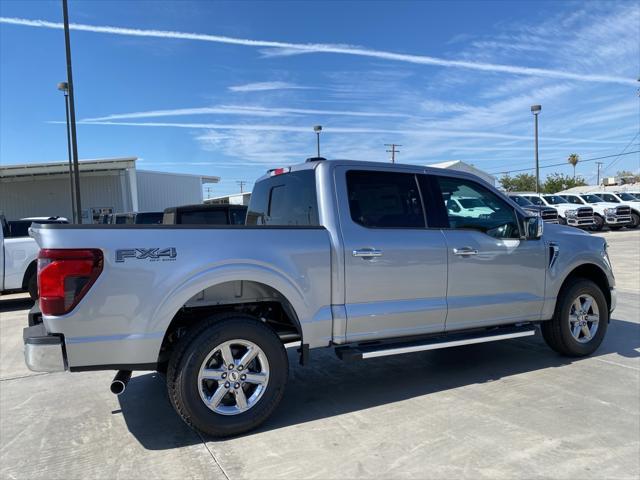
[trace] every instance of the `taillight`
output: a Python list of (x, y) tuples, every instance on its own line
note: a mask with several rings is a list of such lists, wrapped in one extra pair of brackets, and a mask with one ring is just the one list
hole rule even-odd
[(45, 315), (62, 315), (68, 313), (77, 305), (99, 276), (103, 268), (103, 255), (100, 249), (41, 249), (38, 258), (38, 282), (41, 312)]

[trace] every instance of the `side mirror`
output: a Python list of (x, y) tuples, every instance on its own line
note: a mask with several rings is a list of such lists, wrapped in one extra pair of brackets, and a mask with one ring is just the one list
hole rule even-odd
[(533, 216), (525, 217), (523, 222), (524, 226), (524, 231), (525, 239), (538, 239), (542, 237), (544, 228), (544, 222), (541, 216)]

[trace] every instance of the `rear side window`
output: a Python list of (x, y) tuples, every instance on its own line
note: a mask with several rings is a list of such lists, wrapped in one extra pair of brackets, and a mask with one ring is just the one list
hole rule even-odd
[(374, 171), (348, 171), (346, 175), (350, 214), (353, 221), (368, 228), (425, 228), (425, 220), (418, 186), (415, 174)]
[(319, 226), (319, 221), (314, 170), (303, 170), (274, 176), (256, 183), (252, 191), (250, 203), (246, 217), (246, 225), (300, 226)]

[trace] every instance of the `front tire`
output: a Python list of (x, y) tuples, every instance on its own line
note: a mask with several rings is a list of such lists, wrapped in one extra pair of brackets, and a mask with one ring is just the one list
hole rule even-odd
[(632, 229), (633, 229), (637, 228), (640, 223), (640, 215), (632, 211), (631, 216), (631, 223), (626, 227)]
[(281, 401), (288, 377), (288, 360), (284, 346), (275, 332), (255, 318), (247, 315), (231, 313), (215, 315), (205, 320), (182, 339), (172, 354), (167, 371), (167, 386), (170, 399), (176, 411), (188, 425), (208, 435), (219, 437), (241, 434), (257, 427), (269, 417)]
[(604, 219), (599, 215), (594, 215), (594, 223), (589, 229), (592, 231), (600, 231), (603, 229), (604, 225)]
[(599, 347), (605, 336), (609, 320), (608, 304), (602, 291), (599, 286), (590, 280), (582, 278), (577, 278), (571, 284), (563, 288), (558, 297), (553, 319), (542, 323), (541, 328), (543, 337), (548, 345), (557, 352), (563, 355), (577, 357), (590, 355)]

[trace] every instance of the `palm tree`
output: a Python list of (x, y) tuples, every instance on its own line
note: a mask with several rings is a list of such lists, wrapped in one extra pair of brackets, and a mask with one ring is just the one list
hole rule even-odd
[(576, 166), (578, 163), (580, 159), (578, 154), (573, 153), (569, 155), (568, 159), (568, 163), (570, 163), (573, 167), (573, 172), (574, 170), (573, 177), (574, 181), (575, 181), (576, 175)]

